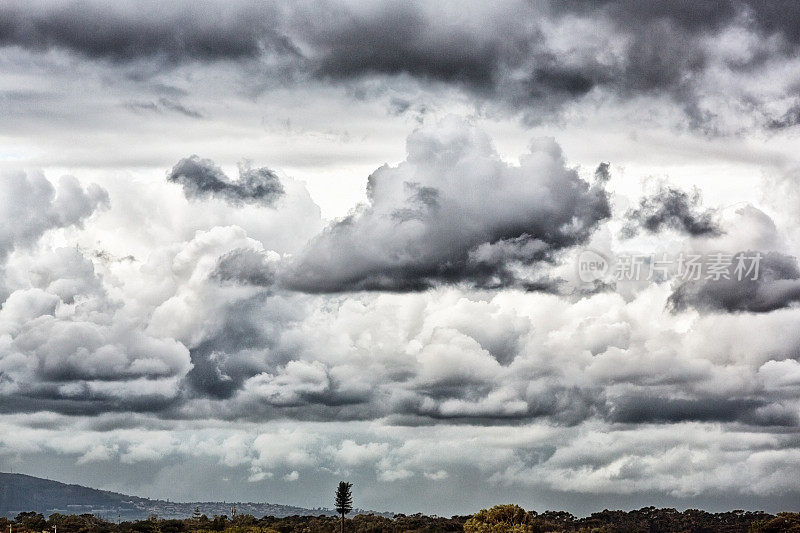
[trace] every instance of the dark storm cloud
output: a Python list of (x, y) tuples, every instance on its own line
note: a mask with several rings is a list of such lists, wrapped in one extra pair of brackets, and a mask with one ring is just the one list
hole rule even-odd
[(762, 404), (756, 402), (725, 399), (705, 399), (699, 400), (677, 399), (658, 397), (637, 397), (622, 398), (617, 400), (611, 413), (611, 419), (616, 422), (637, 424), (658, 422), (665, 423), (670, 423), (686, 421), (703, 421), (732, 422), (741, 417), (743, 412), (749, 412)]
[[(420, 4), (388, 4), (377, 9), (361, 10), (338, 6), (334, 10), (333, 23), (300, 32), (300, 40), (310, 43), (311, 51), (306, 64), (312, 75), (327, 81), (359, 80), (377, 76), (390, 77), (406, 76), (425, 82), (458, 86), (482, 101), (501, 102), (514, 113), (521, 112), (528, 120), (537, 121), (544, 115), (555, 114), (564, 103), (583, 97), (596, 87), (626, 84), (623, 80), (632, 78), (622, 66), (608, 66), (596, 57), (598, 50), (581, 51), (580, 57), (566, 63), (549, 46), (537, 21), (548, 16), (543, 4), (537, 5), (512, 2), (500, 6), (489, 15), (474, 7), (476, 18), (465, 23), (454, 22), (458, 14), (437, 14)], [(443, 16), (451, 22), (443, 25), (439, 19)]]
[(768, 33), (778, 33), (791, 43), (800, 43), (800, 13), (795, 2), (788, 0), (776, 0), (768, 2), (757, 0), (706, 0), (694, 2), (688, 0), (677, 2), (660, 2), (644, 3), (633, 0), (616, 1), (616, 11), (621, 18), (627, 16), (634, 22), (637, 16), (645, 16), (658, 19), (667, 19), (689, 29), (705, 28), (716, 29), (728, 24), (744, 11), (758, 28)]
[[(446, 14), (420, 4), (387, 5), (367, 10), (329, 3), (325, 24), (298, 31), (298, 40), (308, 44), (307, 68), (318, 77), (329, 80), (403, 76), (436, 83), (456, 85), (470, 92), (478, 101), (501, 106), (533, 124), (560, 112), (562, 107), (594, 93), (621, 100), (665, 96), (682, 109), (689, 126), (714, 134), (724, 130), (725, 111), (709, 100), (716, 69), (735, 77), (750, 78), (776, 58), (790, 62), (800, 42), (800, 11), (796, 4), (750, 1), (696, 2), (640, 2), (624, 0), (590, 2), (500, 3), (487, 12), (477, 4)], [(774, 130), (796, 125), (796, 110), (778, 111), (769, 108), (770, 97), (758, 92), (739, 96), (725, 95), (752, 112), (757, 122)], [(744, 27), (765, 43), (771, 35), (780, 37), (776, 50), (749, 45), (743, 56), (729, 55), (720, 34), (733, 27)], [(551, 25), (568, 24), (576, 18), (590, 22), (594, 31), (575, 37), (574, 45), (565, 49), (550, 36)], [(473, 11), (474, 19), (462, 14)]]
[(504, 46), (500, 40), (485, 40), (469, 31), (455, 27), (448, 32), (434, 31), (431, 20), (414, 4), (388, 4), (383, 8), (362, 15), (344, 10), (337, 10), (338, 20), (327, 29), (319, 28), (310, 37), (316, 46), (320, 57), (316, 71), (319, 76), (343, 79), (372, 74), (407, 74), (436, 81), (461, 82), (474, 87), (489, 89), (493, 83), (493, 75)]
[[(643, 96), (667, 96), (683, 109), (691, 126), (714, 132), (715, 113), (701, 103), (706, 88), (702, 76), (714, 58), (703, 40), (734, 24), (750, 19), (753, 32), (795, 32), (789, 24), (767, 24), (773, 17), (744, 17), (745, 12), (759, 12), (760, 5), (729, 2), (718, 7), (710, 3), (677, 7), (667, 2), (641, 3), (623, 1), (586, 3), (541, 2), (537, 3), (507, 2), (486, 13), (477, 4), (447, 15), (419, 4), (390, 5), (375, 9), (351, 9), (333, 4), (324, 25), (300, 32), (300, 40), (310, 43), (307, 66), (318, 77), (330, 80), (347, 80), (377, 76), (405, 76), (438, 83), (459, 85), (490, 105), (499, 102), (531, 123), (558, 113), (561, 107), (598, 91), (614, 98), (628, 99)], [(547, 26), (561, 24), (575, 16), (592, 21), (595, 32), (578, 37), (574, 46), (565, 51), (551, 41)], [(765, 63), (770, 57), (757, 54), (743, 65), (729, 60), (724, 67), (744, 75), (752, 75), (752, 68)], [(745, 103), (763, 109), (763, 103), (750, 97)], [(472, 9), (475, 19), (457, 17)]]
[(631, 209), (625, 214), (626, 222), (621, 231), (623, 238), (630, 238), (638, 234), (639, 230), (643, 229), (649, 233), (657, 233), (666, 229), (670, 229), (684, 233), (691, 236), (718, 236), (723, 232), (715, 220), (715, 211), (710, 209), (702, 210), (699, 189), (690, 194), (679, 189), (663, 185), (659, 190), (652, 195), (641, 198), (638, 207)]
[(239, 164), (239, 178), (235, 181), (230, 180), (221, 169), (208, 159), (202, 159), (194, 155), (179, 161), (168, 174), (167, 180), (181, 185), (188, 199), (217, 197), (221, 198), (232, 204), (247, 203), (261, 203), (267, 205), (271, 205), (284, 194), (284, 189), (277, 175), (268, 168), (252, 168), (245, 164)]
[(691, 34), (706, 32), (714, 33), (736, 22), (745, 21), (760, 31), (769, 34), (777, 33), (790, 43), (795, 44), (800, 43), (800, 11), (792, 0), (781, 0), (766, 2), (758, 0), (688, 0), (641, 2), (634, 0), (593, 0), (586, 2), (578, 0), (573, 0), (566, 2), (550, 2), (551, 7), (558, 12), (587, 15), (596, 14), (604, 14), (612, 18), (622, 27), (634, 28), (653, 23), (668, 24)]
[(676, 287), (668, 300), (668, 306), (674, 311), (680, 311), (691, 307), (705, 311), (746, 312), (767, 312), (787, 307), (800, 302), (800, 272), (796, 258), (776, 252), (765, 253), (758, 263), (758, 273), (740, 276), (732, 274), (741, 257), (748, 270), (753, 262), (752, 258), (757, 252), (741, 252), (732, 256), (732, 262), (730, 279), (687, 281)]
[(221, 281), (227, 281), (244, 284), (267, 287), (273, 285), (275, 278), (275, 269), (263, 252), (245, 248), (241, 248), (232, 251), (219, 258), (216, 268), (212, 273), (212, 277)]
[(716, 422), (740, 422), (757, 426), (769, 426), (774, 425), (795, 426), (799, 423), (795, 413), (772, 414), (763, 412), (763, 408), (771, 403), (766, 399), (707, 398), (689, 399), (682, 399), (635, 395), (618, 399), (613, 404), (609, 417), (614, 422), (634, 424), (653, 423), (675, 423), (687, 421)]
[(199, 342), (190, 348), (192, 367), (184, 378), (191, 396), (219, 400), (231, 398), (247, 379), (268, 369), (266, 357), (274, 346), (274, 341), (283, 325), (278, 322), (268, 322), (263, 319), (263, 311), (266, 294), (258, 294), (225, 307), (223, 321), (219, 328), (209, 333)]
[(283, 282), (292, 289), (311, 292), (331, 292), (361, 290), (417, 291), (442, 282), (464, 282), (483, 287), (509, 286), (539, 279), (520, 279), (513, 268), (550, 260), (554, 253), (584, 241), (601, 221), (609, 216), (608, 197), (601, 187), (591, 186), (565, 165), (560, 148), (553, 140), (537, 140), (518, 168), (500, 162), (486, 135), (453, 118), (433, 129), (417, 131), (408, 138), (408, 159), (396, 167), (382, 166), (369, 177), (367, 193), (370, 201), (350, 216), (331, 225), (302, 251), (284, 271)]
[(178, 396), (171, 397), (158, 394), (148, 394), (138, 393), (122, 398), (115, 395), (93, 392), (87, 383), (72, 382), (70, 394), (65, 394), (59, 390), (59, 384), (36, 384), (23, 392), (12, 396), (0, 395), (0, 413), (32, 413), (45, 411), (74, 416), (96, 416), (105, 413), (165, 413), (180, 404), (182, 400)]
[[(232, 369), (229, 370), (225, 368), (229, 356), (225, 351), (217, 350), (215, 341), (207, 341), (190, 350), (190, 355), (193, 367), (187, 374), (185, 381), (192, 393), (197, 396), (219, 400), (230, 398), (241, 386), (248, 373), (243, 374)], [(232, 335), (237, 331), (231, 331)]]
[(84, 56), (119, 61), (133, 61), (144, 58), (154, 58), (172, 61), (254, 58), (269, 50), (278, 50), (282, 53), (293, 54), (290, 43), (275, 31), (276, 10), (267, 2), (241, 1), (222, 4), (198, 4), (188, 3), (166, 4), (152, 1), (138, 2), (121, 1), (111, 4), (91, 1), (77, 2), (33, 2), (9, 1), (0, 6), (0, 46), (15, 46), (40, 51), (56, 48), (68, 50)]
[(594, 173), (594, 177), (597, 182), (605, 183), (609, 181), (611, 177), (610, 168), (610, 163), (606, 162), (601, 162), (596, 169)]
[(537, 5), (511, 2), (500, 7), (484, 25), (474, 27), (451, 24), (443, 27), (432, 12), (419, 4), (388, 5), (380, 9), (358, 11), (341, 8), (336, 10), (337, 20), (329, 26), (317, 28), (308, 37), (317, 49), (316, 75), (339, 79), (379, 74), (393, 75), (404, 74), (437, 82), (460, 83), (478, 93), (497, 94), (511, 81), (506, 76), (512, 69), (519, 69), (525, 74), (513, 89), (521, 99), (544, 98), (554, 94), (574, 97), (584, 95), (596, 85), (612, 81), (614, 73), (586, 53), (578, 66), (561, 64), (556, 53), (548, 48), (544, 36), (537, 25), (520, 24), (519, 20), (534, 20), (547, 14), (543, 4)]
[[(10, 2), (0, 8), (0, 44), (38, 51), (61, 48), (91, 59), (104, 59), (118, 64), (145, 61), (157, 66), (187, 62), (248, 59), (261, 68), (255, 85), (267, 78), (296, 81), (311, 78), (341, 84), (378, 77), (412, 79), (428, 84), (456, 86), (470, 93), (479, 102), (522, 116), (528, 122), (538, 122), (561, 111), (562, 107), (597, 92), (613, 99), (629, 99), (644, 96), (666, 96), (683, 109), (690, 125), (714, 133), (717, 110), (708, 108), (703, 101), (709, 90), (704, 76), (711, 67), (724, 69), (736, 76), (753, 76), (756, 69), (778, 56), (789, 57), (800, 40), (796, 22), (800, 17), (796, 4), (726, 1), (719, 3), (603, 1), (595, 2), (506, 2), (490, 7), (476, 3), (435, 9), (424, 3), (365, 3), (319, 2), (302, 8), (245, 0), (230, 3), (198, 4), (183, 2), (169, 4), (118, 2), (110, 6), (98, 2), (64, 3)], [(755, 51), (745, 59), (718, 58), (706, 42), (733, 25), (743, 25), (760, 36), (780, 35), (783, 45), (772, 51)], [(736, 98), (741, 107), (751, 109), (767, 127), (780, 128), (794, 126), (795, 112), (768, 110), (763, 95), (745, 95)], [(552, 28), (571, 23), (576, 17), (593, 25), (593, 32), (576, 35), (573, 45), (567, 50), (552, 38)], [(170, 110), (192, 116), (196, 111), (180, 105)], [(138, 103), (168, 109), (169, 105), (152, 102)]]

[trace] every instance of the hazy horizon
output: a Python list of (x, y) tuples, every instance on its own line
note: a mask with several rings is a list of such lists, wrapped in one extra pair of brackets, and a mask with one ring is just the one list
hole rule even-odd
[[(741, 501), (744, 505), (739, 507), (732, 507), (718, 501), (701, 499), (695, 500), (687, 500), (673, 499), (671, 503), (657, 506), (661, 508), (675, 508), (681, 512), (690, 509), (700, 509), (710, 512), (723, 512), (741, 509), (748, 511), (763, 511), (771, 513), (783, 512), (787, 509), (793, 508), (794, 500), (767, 501), (763, 500)], [(538, 512), (567, 510), (580, 518), (607, 509), (627, 511), (636, 510), (651, 506), (648, 494), (631, 500), (643, 503), (637, 504), (623, 502), (613, 507), (601, 503), (616, 501), (613, 499), (600, 497), (593, 501), (582, 502), (581, 507), (575, 507), (570, 510), (565, 507), (545, 506), (533, 502), (525, 509)], [(333, 497), (328, 497), (328, 503), (302, 505), (293, 502), (283, 501), (269, 501), (261, 499), (185, 499), (158, 498), (145, 494), (137, 494), (99, 487), (88, 487), (146, 499), (185, 504), (198, 503), (217, 503), (230, 504), (261, 503), (300, 507), (311, 510), (319, 508), (333, 509)], [(366, 511), (412, 514), (419, 513), (448, 517), (457, 515), (461, 516), (470, 515), (484, 508), (511, 503), (519, 505), (516, 501), (490, 498), (484, 504), (461, 511), (444, 514), (416, 509), (408, 509), (401, 511), (389, 508), (366, 508), (354, 501), (355, 509)], [(43, 478), (67, 484), (82, 484), (48, 478)], [(335, 488), (335, 482), (329, 487), (318, 487), (322, 489)], [(4, 472), (16, 474), (31, 475), (20, 472)], [(358, 488), (354, 487), (354, 494), (358, 497)], [(760, 507), (757, 502), (765, 504)], [(333, 492), (328, 490), (330, 496)]]

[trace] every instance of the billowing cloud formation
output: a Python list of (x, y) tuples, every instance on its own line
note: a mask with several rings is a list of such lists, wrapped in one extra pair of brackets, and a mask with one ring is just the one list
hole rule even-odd
[(8, 295), (5, 287), (4, 264), (9, 254), (16, 248), (32, 246), (48, 230), (79, 225), (97, 209), (108, 206), (108, 196), (105, 190), (94, 184), (84, 189), (74, 177), (65, 176), (60, 179), (56, 188), (41, 173), (8, 172), (0, 174), (0, 305)]
[(176, 397), (177, 378), (188, 370), (188, 350), (175, 340), (154, 338), (132, 324), (118, 323), (115, 318), (121, 306), (108, 296), (91, 263), (76, 250), (63, 248), (55, 250), (52, 257), (44, 256), (31, 277), (32, 287), (13, 291), (0, 310), (0, 334), (5, 339), (0, 350), (0, 408), (27, 411), (45, 408), (68, 413), (84, 413), (123, 410), (152, 410), (167, 407)]
[(665, 229), (670, 229), (682, 232), (692, 236), (713, 236), (720, 235), (722, 231), (715, 219), (715, 212), (709, 209), (701, 210), (701, 199), (699, 190), (695, 189), (692, 194), (673, 187), (662, 185), (656, 192), (649, 196), (641, 198), (638, 207), (629, 210), (626, 214), (627, 221), (622, 230), (622, 236), (628, 238), (635, 236), (641, 228), (650, 233), (657, 233)]
[[(579, 495), (631, 493), (631, 480), (663, 495), (690, 497), (698, 491), (724, 490), (727, 498), (766, 497), (775, 486), (785, 493), (800, 489), (796, 480), (777, 476), (769, 484), (760, 478), (794, 463), (792, 432), (798, 427), (797, 311), (791, 307), (763, 313), (671, 313), (664, 309), (671, 292), (665, 283), (652, 285), (628, 297), (602, 292), (572, 301), (556, 295), (505, 287), (490, 291), (440, 282), (446, 277), (421, 277), (435, 288), (407, 293), (306, 294), (283, 287), (282, 278), (339, 229), (336, 225), (311, 240), (295, 262), (268, 249), (240, 226), (216, 226), (217, 214), (196, 211), (199, 228), (207, 216), (213, 227), (188, 232), (158, 217), (132, 220), (130, 226), (151, 225), (171, 236), (131, 261), (107, 261), (73, 247), (40, 246), (10, 257), (12, 292), (0, 313), (0, 418), (15, 429), (14, 438), (0, 436), (0, 458), (54, 456), (143, 479), (133, 471), (144, 462), (166, 479), (177, 461), (250, 483), (298, 483), (303, 491), (343, 474), (386, 493), (414, 484), (471, 483), (473, 479), (491, 479), (491, 490), (572, 492)], [(369, 180), (369, 202), (351, 217), (347, 238), (364, 238), (373, 251), (399, 245), (428, 262), (442, 258), (424, 246), (431, 239), (450, 257), (466, 257), (466, 274), (473, 258), (499, 258), (494, 268), (551, 267), (542, 259), (584, 240), (607, 215), (607, 194), (577, 177), (552, 141), (537, 141), (516, 167), (496, 157), (486, 136), (456, 120), (412, 134), (406, 162), (380, 168)], [(757, 229), (752, 238), (772, 242), (775, 225), (764, 213), (742, 208), (738, 223)], [(763, 263), (774, 278), (797, 278), (793, 259), (775, 256)], [(700, 458), (697, 467), (715, 481), (673, 474), (688, 457)], [(368, 260), (349, 250), (324, 266), (352, 264), (360, 274)], [(730, 478), (731, 465), (748, 465), (754, 483), (744, 487)], [(479, 254), (494, 234), (505, 243), (504, 255)], [(411, 222), (425, 238), (392, 240)], [(257, 207), (278, 217), (297, 212), (282, 202), (274, 208)], [(451, 223), (444, 213), (455, 208), (471, 215)], [(119, 223), (92, 219), (88, 233), (105, 223), (117, 231)], [(405, 264), (388, 262), (385, 270), (397, 277)], [(172, 201), (195, 208), (173, 188)], [(139, 486), (150, 490), (161, 482), (149, 477)], [(296, 192), (286, 198), (303, 205), (307, 197)], [(448, 232), (448, 241), (433, 231), (433, 222)], [(54, 439), (65, 430), (81, 438)], [(219, 203), (226, 210), (256, 209)], [(651, 443), (669, 442), (665, 452)], [(156, 176), (157, 187), (172, 187)]]
[(7, 172), (0, 176), (0, 254), (1, 261), (17, 246), (27, 246), (35, 243), (45, 231), (79, 224), (99, 207), (108, 205), (108, 197), (106, 191), (96, 185), (91, 185), (85, 190), (75, 178), (68, 176), (61, 177), (56, 188), (40, 173)]
[[(550, 295), (501, 290), (488, 299), (450, 289), (409, 294), (364, 295), (336, 302), (317, 295), (302, 322), (283, 325), (282, 346), (295, 346), (288, 362), (278, 362), (277, 350), (218, 344), (217, 360), (228, 358), (223, 376), (229, 376), (230, 392), (225, 396), (204, 396), (182, 401), (178, 409), (120, 417), (106, 398), (107, 412), (96, 419), (38, 414), (25, 420), (5, 415), (16, 436), (0, 437), (7, 452), (31, 456), (48, 453), (89, 463), (167, 469), (178, 459), (256, 482), (296, 472), (316, 485), (346, 470), (365, 487), (375, 485), (379, 491), (401, 490), (404, 479), (416, 484), (433, 472), (443, 481), (468, 482), (473, 476), (492, 479), (489, 490), (565, 490), (578, 494), (630, 494), (632, 479), (656, 492), (687, 497), (719, 490), (730, 497), (761, 497), (798, 488), (795, 478), (779, 475), (770, 483), (763, 477), (794, 461), (798, 367), (790, 352), (798, 337), (785, 329), (797, 319), (796, 309), (760, 316), (746, 323), (741, 315), (698, 316), (685, 331), (685, 318), (662, 314), (663, 291), (644, 292), (629, 304), (615, 295), (597, 294), (575, 305)], [(705, 474), (689, 473), (691, 484), (673, 470), (691, 457)], [(77, 440), (56, 439), (58, 424), (79, 428)], [(79, 398), (72, 402), (37, 403), (78, 415)], [(265, 317), (263, 310), (282, 305), (276, 300), (250, 307), (247, 314)], [(735, 465), (744, 466), (753, 483), (742, 486), (740, 477), (729, 477)], [(245, 353), (263, 369), (242, 365)], [(758, 328), (764, 335), (753, 336), (743, 325)], [(168, 420), (175, 415), (188, 419), (178, 423)], [(271, 483), (258, 490), (279, 490)]]
[(167, 180), (181, 185), (187, 198), (205, 198), (217, 196), (233, 204), (245, 202), (250, 203), (262, 203), (266, 205), (272, 205), (284, 193), (284, 189), (277, 175), (268, 168), (251, 168), (247, 163), (239, 163), (239, 178), (235, 181), (230, 180), (219, 167), (210, 160), (193, 155), (178, 162), (168, 174)]
[(768, 312), (800, 302), (800, 273), (796, 258), (776, 252), (770, 252), (762, 255), (756, 264), (752, 258), (757, 252), (741, 252), (730, 257), (734, 270), (741, 260), (743, 265), (741, 271), (747, 275), (732, 275), (727, 279), (709, 279), (685, 282), (676, 287), (668, 301), (673, 310), (682, 310), (691, 307), (707, 311), (738, 312), (736, 311)]
[(486, 134), (452, 117), (434, 128), (423, 128), (412, 134), (407, 141), (408, 158), (396, 167), (384, 166), (373, 172), (368, 181), (368, 203), (343, 220), (336, 222), (310, 243), (291, 265), (286, 284), (293, 289), (314, 292), (330, 292), (350, 290), (414, 290), (428, 287), (439, 281), (467, 281), (479, 286), (504, 286), (519, 281), (512, 269), (517, 265), (525, 266), (548, 259), (557, 251), (584, 241), (600, 221), (609, 216), (609, 206), (605, 191), (582, 180), (575, 170), (566, 167), (560, 147), (551, 138), (535, 141), (519, 166), (508, 165), (499, 158)]

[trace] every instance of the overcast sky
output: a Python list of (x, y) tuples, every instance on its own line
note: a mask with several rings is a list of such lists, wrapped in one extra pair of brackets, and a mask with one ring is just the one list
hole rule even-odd
[[(800, 191), (800, 7), (791, 1), (395, 2), (122, 2), (10, 1), (0, 10), (0, 469), (150, 497), (184, 500), (242, 500), (331, 507), (336, 481), (350, 480), (358, 508), (451, 515), (510, 501), (538, 511), (554, 507), (582, 514), (605, 508), (656, 506), (798, 510), (800, 454)], [(721, 254), (736, 258), (760, 256), (760, 271), (746, 279), (681, 279), (675, 257)], [(612, 269), (620, 257), (668, 257), (673, 268), (649, 279), (625, 280)], [(587, 252), (608, 262), (602, 277), (584, 279), (578, 265)]]

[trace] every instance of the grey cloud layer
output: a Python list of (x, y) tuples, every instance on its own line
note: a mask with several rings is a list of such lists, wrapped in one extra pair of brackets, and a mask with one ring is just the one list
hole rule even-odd
[[(312, 79), (347, 83), (378, 77), (386, 79), (406, 78), (463, 88), (489, 108), (502, 108), (536, 123), (558, 114), (562, 107), (584, 99), (633, 99), (665, 96), (683, 110), (691, 125), (709, 131), (730, 131), (753, 125), (772, 128), (790, 127), (796, 123), (795, 75), (786, 68), (784, 84), (756, 89), (747, 80), (772, 74), (782, 63), (789, 66), (798, 44), (798, 10), (794, 4), (735, 1), (716, 3), (699, 2), (677, 7), (667, 2), (640, 3), (623, 1), (581, 3), (508, 1), (491, 7), (475, 3), (466, 5), (386, 4), (328, 2), (292, 8), (244, 0), (202, 8), (190, 3), (174, 5), (119, 3), (101, 8), (92, 3), (6, 3), (0, 12), (0, 44), (38, 51), (56, 48), (90, 58), (122, 63), (154, 61), (170, 65), (216, 60), (251, 61), (247, 69), (259, 72), (256, 88), (266, 77), (287, 82)], [(199, 114), (181, 105), (160, 105), (191, 117)], [(720, 101), (719, 83), (726, 83), (728, 105)], [(749, 118), (727, 124), (726, 112)], [(146, 77), (146, 67), (135, 74)], [(778, 94), (782, 106), (773, 105)], [(731, 45), (737, 39), (746, 46)]]

